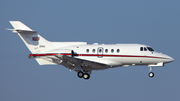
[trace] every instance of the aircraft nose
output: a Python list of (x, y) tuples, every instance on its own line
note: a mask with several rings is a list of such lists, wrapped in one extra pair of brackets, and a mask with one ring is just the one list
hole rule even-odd
[(166, 62), (168, 63), (174, 61), (174, 59), (173, 58), (169, 56), (164, 54), (164, 58), (166, 58)]
[(171, 62), (175, 60), (171, 57), (167, 58), (169, 59), (169, 62)]

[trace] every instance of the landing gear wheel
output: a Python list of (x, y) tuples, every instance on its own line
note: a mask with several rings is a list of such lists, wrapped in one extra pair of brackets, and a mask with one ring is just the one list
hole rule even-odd
[(81, 78), (83, 77), (84, 73), (81, 71), (80, 70), (77, 74), (78, 77)]
[(150, 78), (154, 77), (154, 73), (152, 72), (151, 72), (148, 74)]
[(88, 78), (89, 80), (90, 76), (88, 73), (84, 73), (83, 78), (87, 80)]

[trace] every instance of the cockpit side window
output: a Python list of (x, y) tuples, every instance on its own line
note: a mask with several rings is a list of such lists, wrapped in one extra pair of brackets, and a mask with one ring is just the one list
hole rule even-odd
[(154, 51), (154, 49), (150, 47), (148, 47), (146, 48), (150, 51)]
[(143, 47), (140, 47), (140, 51), (143, 51)]
[(147, 51), (147, 49), (148, 48), (144, 47), (144, 51)]

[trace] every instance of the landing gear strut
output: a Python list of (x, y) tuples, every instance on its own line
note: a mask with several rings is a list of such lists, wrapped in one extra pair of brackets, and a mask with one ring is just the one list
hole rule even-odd
[(150, 71), (148, 75), (149, 75), (150, 78), (154, 77), (154, 73), (152, 71), (152, 67), (150, 67)]
[(91, 77), (90, 76), (87, 72), (83, 73), (82, 71), (79, 71), (77, 74), (78, 77), (80, 78), (84, 77), (83, 78), (87, 80)]

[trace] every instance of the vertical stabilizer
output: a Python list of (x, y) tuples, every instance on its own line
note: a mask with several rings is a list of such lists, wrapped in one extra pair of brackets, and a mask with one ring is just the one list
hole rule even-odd
[(27, 26), (22, 23), (23, 22), (17, 21), (9, 21), (14, 28), (14, 29), (18, 30), (22, 30), (33, 31), (32, 29), (31, 29)]
[(52, 47), (51, 42), (48, 41), (41, 36), (35, 31), (34, 31), (30, 28), (21, 22), (19, 21), (10, 21), (11, 25), (15, 28), (13, 29), (7, 29), (10, 30), (14, 33), (18, 33), (18, 34), (28, 48), (32, 53), (40, 53)]

